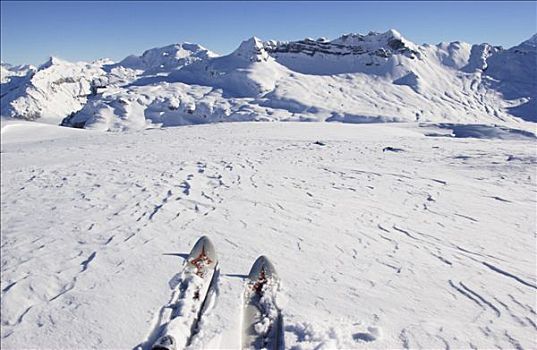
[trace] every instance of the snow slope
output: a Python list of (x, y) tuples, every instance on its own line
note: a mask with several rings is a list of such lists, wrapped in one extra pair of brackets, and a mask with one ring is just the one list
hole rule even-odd
[(196, 124), (200, 124), (229, 121), (248, 121), (271, 120), (267, 116), (270, 112), (265, 108), (255, 105), (249, 105), (247, 99), (229, 99), (224, 97), (222, 90), (199, 85), (191, 86), (181, 83), (163, 83), (156, 85), (132, 86), (126, 89), (120, 88), (109, 88), (101, 94), (100, 98), (91, 101), (80, 111), (64, 121), (65, 125), (104, 131), (122, 131)]
[(243, 280), (255, 258), (263, 253), (273, 261), (285, 287), (278, 300), (284, 318), (285, 348), (302, 349), (343, 348), (536, 348), (536, 258), (535, 243), (536, 167), (535, 134), (502, 127), (440, 124), (245, 123), (230, 123), (151, 130), (121, 134), (92, 132), (47, 126), (54, 139), (38, 138), (42, 131), (17, 133), (24, 125), (9, 124), (2, 128), (1, 172), (1, 344), (2, 348), (131, 348), (144, 346), (160, 308), (167, 303), (184, 255), (201, 235), (206, 234), (215, 242), (221, 268), (216, 298), (207, 311), (191, 348), (238, 348)]
[(264, 48), (262, 41), (257, 38), (253, 37), (243, 42), (242, 42), (238, 49), (229, 55), (204, 61), (200, 61), (172, 73), (169, 77), (168, 81), (179, 81), (189, 84), (200, 85), (204, 85), (223, 89), (229, 96), (236, 97), (256, 97), (268, 92), (274, 90), (276, 82), (283, 73), (281, 68), (268, 54)]
[(537, 122), (537, 33), (534, 36), (521, 44), (492, 56), (488, 59), (487, 75), (495, 79), (491, 84), (494, 88), (502, 92), (503, 96), (509, 100), (518, 100), (523, 103), (518, 103), (510, 108), (510, 113), (514, 115), (530, 121)]

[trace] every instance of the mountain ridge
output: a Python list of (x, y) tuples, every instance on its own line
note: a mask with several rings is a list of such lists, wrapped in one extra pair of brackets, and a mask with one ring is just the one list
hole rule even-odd
[[(536, 121), (535, 65), (531, 63), (535, 58), (537, 34), (509, 50), (487, 44), (472, 45), (461, 42), (417, 45), (406, 39), (395, 29), (383, 33), (345, 34), (330, 41), (324, 38), (293, 41), (264, 41), (255, 37), (245, 40), (231, 54), (220, 56), (197, 44), (181, 43), (147, 50), (139, 56), (131, 55), (116, 63), (104, 60), (87, 63), (71, 63), (54, 57), (24, 77), (12, 75), (9, 66), (2, 65), (2, 117), (45, 121), (70, 126), (115, 130), (241, 120), (376, 121), (415, 121), (514, 122), (521, 120)], [(169, 104), (162, 95), (180, 102)], [(174, 105), (190, 106), (177, 109)], [(123, 107), (132, 103), (132, 109)], [(64, 107), (57, 107), (60, 100)]]

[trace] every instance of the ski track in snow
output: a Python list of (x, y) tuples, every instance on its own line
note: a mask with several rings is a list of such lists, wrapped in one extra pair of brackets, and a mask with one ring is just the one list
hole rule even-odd
[[(244, 277), (255, 258), (263, 253), (273, 261), (284, 285), (278, 304), (282, 308), (286, 349), (346, 348), (536, 348), (535, 206), (536, 202), (535, 163), (508, 159), (535, 159), (534, 141), (427, 138), (416, 128), (389, 125), (289, 124), (256, 124), (244, 123), (164, 129), (118, 135), (89, 132), (59, 139), (2, 143), (1, 343), (4, 348), (38, 347), (55, 348), (133, 348), (151, 338), (160, 309), (167, 303), (185, 255), (199, 236), (206, 234), (215, 242), (221, 268), (216, 290), (190, 348), (237, 348), (240, 343), (240, 321)], [(384, 152), (385, 147), (400, 148), (405, 152)]]

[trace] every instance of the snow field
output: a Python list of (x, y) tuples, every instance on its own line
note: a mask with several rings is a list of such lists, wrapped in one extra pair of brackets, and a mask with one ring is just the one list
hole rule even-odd
[(429, 137), (430, 129), (411, 124), (381, 125), (348, 125), (333, 123), (231, 123), (114, 134), (49, 127), (50, 138), (40, 137), (41, 131), (17, 133), (17, 125), (2, 128), (1, 224), (2, 348), (134, 348), (150, 337), (158, 312), (170, 299), (171, 287), (192, 244), (204, 233), (215, 243), (221, 269), (216, 292), (191, 348), (236, 348), (240, 344), (241, 314), (244, 279), (256, 257), (263, 254), (272, 260), (281, 278), (283, 291), (277, 298), (283, 314), (286, 348), (301, 349), (329, 348), (535, 348), (536, 315), (535, 236), (535, 139), (521, 134), (505, 141), (488, 132), (490, 139)]

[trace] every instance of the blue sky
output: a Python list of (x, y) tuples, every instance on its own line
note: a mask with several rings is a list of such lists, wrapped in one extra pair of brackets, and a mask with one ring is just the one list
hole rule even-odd
[(200, 44), (220, 54), (230, 53), (243, 41), (254, 34), (262, 39), (293, 40), (309, 37), (316, 38), (322, 36), (332, 38), (351, 32), (366, 33), (370, 31), (385, 31), (391, 28), (397, 29), (407, 38), (418, 44), (460, 40), (475, 43), (487, 42), (506, 47), (514, 46), (537, 32), (537, 2), (311, 2), (139, 2), (19, 2), (1, 1), (1, 60), (15, 64), (27, 63), (38, 64), (44, 62), (50, 54), (69, 60), (90, 60), (106, 57), (118, 60), (132, 53), (139, 54), (149, 48), (186, 41)]

